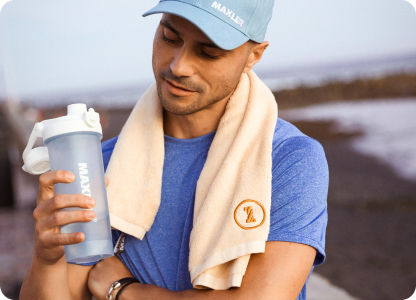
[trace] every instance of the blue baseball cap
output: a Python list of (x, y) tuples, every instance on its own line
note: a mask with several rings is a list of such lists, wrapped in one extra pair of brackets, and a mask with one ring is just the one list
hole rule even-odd
[(208, 0), (161, 0), (155, 7), (143, 14), (144, 17), (150, 15), (160, 13), (167, 13), (179, 16), (189, 21), (199, 28), (209, 39), (219, 47), (226, 50), (235, 49), (251, 39), (252, 40), (260, 43), (264, 41), (267, 27), (272, 15), (274, 0), (222, 0), (218, 1)]

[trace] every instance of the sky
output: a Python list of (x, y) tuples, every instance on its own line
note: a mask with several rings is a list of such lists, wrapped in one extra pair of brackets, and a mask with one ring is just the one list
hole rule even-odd
[[(143, 13), (158, 3), (154, 0), (36, 0), (13, 0), (4, 6), (0, 14), (0, 97), (27, 97), (75, 91), (115, 88), (153, 81), (151, 62), (153, 36), (161, 15), (141, 17)], [(261, 61), (255, 68), (258, 72), (364, 60), (416, 53), (416, 12), (410, 3), (400, 0), (276, 0), (271, 20), (266, 37), (270, 44)]]

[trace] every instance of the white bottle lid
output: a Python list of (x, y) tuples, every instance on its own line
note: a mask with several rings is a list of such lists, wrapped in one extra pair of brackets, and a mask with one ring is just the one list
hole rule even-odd
[(31, 150), (25, 160), (22, 169), (30, 174), (35, 175), (43, 174), (51, 169), (50, 167), (49, 156), (47, 147), (41, 146), (43, 147), (38, 147)]
[(100, 139), (102, 138), (102, 131), (99, 114), (91, 108), (87, 111), (87, 106), (84, 104), (73, 104), (67, 106), (67, 115), (65, 116), (36, 123), (29, 139), (28, 144), (22, 155), (24, 163), (23, 170), (31, 174), (36, 175), (44, 173), (50, 170), (49, 156), (47, 147), (39, 147), (32, 149), (38, 137), (43, 138), (43, 142), (52, 137), (64, 134), (78, 132), (93, 132), (101, 134)]
[(102, 129), (100, 123), (100, 118), (98, 113), (91, 107), (87, 112), (87, 106), (84, 104), (73, 104), (67, 106), (67, 115), (65, 116), (40, 122), (43, 127), (39, 136), (42, 137), (44, 142), (48, 139), (55, 136), (68, 133), (77, 132), (94, 132), (98, 133), (102, 136)]

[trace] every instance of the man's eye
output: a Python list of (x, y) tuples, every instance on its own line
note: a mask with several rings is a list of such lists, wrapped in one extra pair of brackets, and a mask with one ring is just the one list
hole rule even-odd
[(167, 28), (164, 28), (163, 32), (162, 30), (162, 36), (163, 40), (167, 42), (168, 43), (174, 44), (178, 42), (179, 42), (178, 37), (177, 35)]
[(175, 44), (177, 41), (167, 38), (164, 33), (163, 33), (162, 37), (164, 41), (166, 41), (168, 43)]
[(219, 58), (219, 56), (216, 56), (208, 54), (205, 52), (201, 50), (200, 52), (202, 56), (206, 58), (211, 60), (215, 60)]

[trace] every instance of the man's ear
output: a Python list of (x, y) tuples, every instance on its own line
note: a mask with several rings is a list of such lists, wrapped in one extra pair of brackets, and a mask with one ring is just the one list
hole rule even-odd
[(243, 73), (247, 73), (253, 68), (255, 64), (259, 62), (265, 50), (269, 45), (269, 41), (265, 41), (261, 43), (256, 43), (251, 49), (249, 55), (246, 65), (243, 71)]

